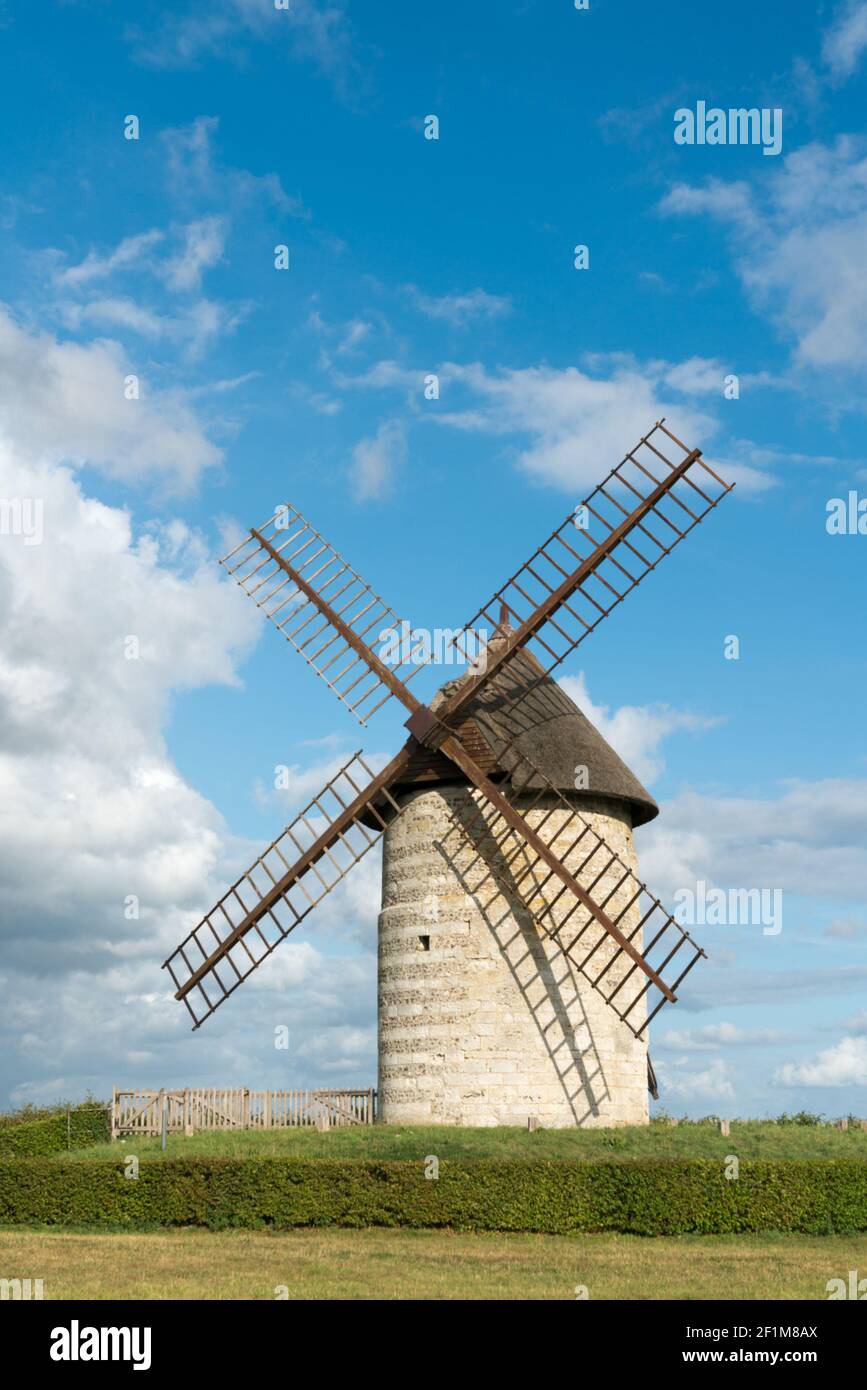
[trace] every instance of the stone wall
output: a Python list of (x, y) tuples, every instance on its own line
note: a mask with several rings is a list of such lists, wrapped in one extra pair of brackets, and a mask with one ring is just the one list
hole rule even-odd
[[(482, 822), (467, 787), (439, 786), (407, 795), (402, 813), (386, 833), (383, 857), (383, 903), (379, 923), (379, 1104), (381, 1120), (390, 1123), (523, 1124), (533, 1115), (546, 1127), (623, 1125), (648, 1122), (646, 1044), (636, 1038), (553, 939), (540, 930), (539, 921), (560, 928), (562, 941), (580, 960), (593, 950), (589, 967), (599, 973), (611, 959), (610, 939), (583, 910), (562, 924), (568, 896), (549, 906), (561, 886), (558, 879), (538, 890), (545, 873), (489, 808)], [(598, 851), (587, 864), (593, 833), (570, 850), (577, 831), (568, 811), (541, 804), (527, 815), (534, 826), (548, 816), (542, 834), (581, 882), (589, 886), (607, 861)], [(628, 810), (616, 801), (581, 797), (580, 814), (629, 868), (637, 868)], [(521, 895), (536, 881), (534, 913), (523, 908), (511, 885), (529, 868)], [(624, 872), (615, 864), (593, 887), (597, 902), (606, 897)], [(631, 963), (623, 956), (603, 976), (609, 988), (620, 981)], [(621, 989), (618, 1000), (640, 991), (645, 977), (636, 969)], [(634, 888), (615, 895), (606, 907), (613, 917)], [(637, 904), (619, 924), (627, 933), (641, 915)], [(492, 875), (492, 864), (510, 886)], [(641, 1023), (640, 1004), (631, 1017)]]

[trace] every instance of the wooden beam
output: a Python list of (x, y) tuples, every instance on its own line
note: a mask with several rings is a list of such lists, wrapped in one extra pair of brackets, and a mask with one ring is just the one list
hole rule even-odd
[(484, 672), (464, 681), (454, 695), (437, 710), (437, 718), (441, 721), (448, 721), (485, 686), (516, 649), (524, 646), (579, 585), (599, 567), (619, 542), (636, 527), (656, 504), (701, 456), (701, 451), (695, 448), (609, 535), (583, 563), (542, 601), (530, 616), (495, 653), (489, 650)]
[(342, 833), (352, 825), (355, 819), (378, 794), (387, 789), (409, 762), (416, 745), (414, 740), (408, 740), (396, 756), (345, 809), (309, 847), (289, 870), (267, 893), (176, 992), (174, 998), (181, 1000), (228, 952), (285, 894), (300, 877), (334, 845)]
[(252, 528), (251, 533), (274, 561), (287, 573), (298, 588), (369, 667), (378, 678), (405, 706), (411, 713), (422, 707), (420, 702), (411, 694), (406, 686), (382, 661), (369, 644), (354, 631), (331, 607), (326, 601), (257, 529)]
[(663, 994), (669, 1001), (674, 1002), (677, 997), (632, 943), (619, 929), (604, 910), (597, 905), (591, 896), (565, 867), (557, 856), (479, 768), (456, 739), (449, 737), (440, 746), (441, 751), (447, 754), (493, 805), (503, 818), (532, 848), (575, 897), (579, 899), (597, 921)]

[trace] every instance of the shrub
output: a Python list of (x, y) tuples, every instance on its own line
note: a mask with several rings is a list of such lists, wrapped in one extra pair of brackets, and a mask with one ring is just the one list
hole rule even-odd
[(138, 1179), (125, 1178), (123, 1158), (84, 1163), (62, 1159), (0, 1160), (0, 1223), (141, 1228), (188, 1225), (210, 1227), (394, 1226), (558, 1233), (608, 1231), (648, 1235), (747, 1233), (773, 1230), (819, 1234), (867, 1230), (867, 1164), (856, 1161), (742, 1161), (738, 1180), (726, 1180), (722, 1163), (709, 1160), (636, 1160), (613, 1162), (442, 1161), (438, 1180), (425, 1179), (423, 1162), (354, 1160), (208, 1159), (141, 1160)]
[(2, 1118), (7, 1122), (0, 1125), (0, 1157), (11, 1156), (47, 1156), (108, 1141), (110, 1137), (110, 1126), (106, 1104), (94, 1101), (88, 1101), (76, 1106), (38, 1110), (27, 1109)]

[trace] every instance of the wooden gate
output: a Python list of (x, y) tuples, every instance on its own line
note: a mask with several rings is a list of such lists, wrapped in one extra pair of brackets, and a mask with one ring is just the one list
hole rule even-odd
[(372, 1088), (341, 1090), (251, 1090), (247, 1088), (205, 1088), (120, 1090), (114, 1087), (111, 1116), (111, 1140), (123, 1135), (159, 1136), (162, 1132), (164, 1110), (167, 1133), (226, 1129), (245, 1130), (265, 1130), (315, 1126), (318, 1122), (327, 1123), (328, 1127), (373, 1124), (375, 1117), (375, 1092)]

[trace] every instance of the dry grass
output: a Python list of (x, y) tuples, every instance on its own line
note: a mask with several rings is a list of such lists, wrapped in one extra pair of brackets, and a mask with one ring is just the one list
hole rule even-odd
[(825, 1299), (827, 1280), (867, 1266), (867, 1235), (818, 1237), (793, 1236), (642, 1238), (609, 1235), (568, 1237), (383, 1230), (325, 1230), (276, 1233), (181, 1231), (126, 1235), (0, 1230), (0, 1278), (43, 1278), (47, 1299), (273, 1299), (278, 1286), (286, 1286), (289, 1299), (444, 1299), (527, 1300), (574, 1299), (576, 1285), (585, 1285), (595, 1299)]

